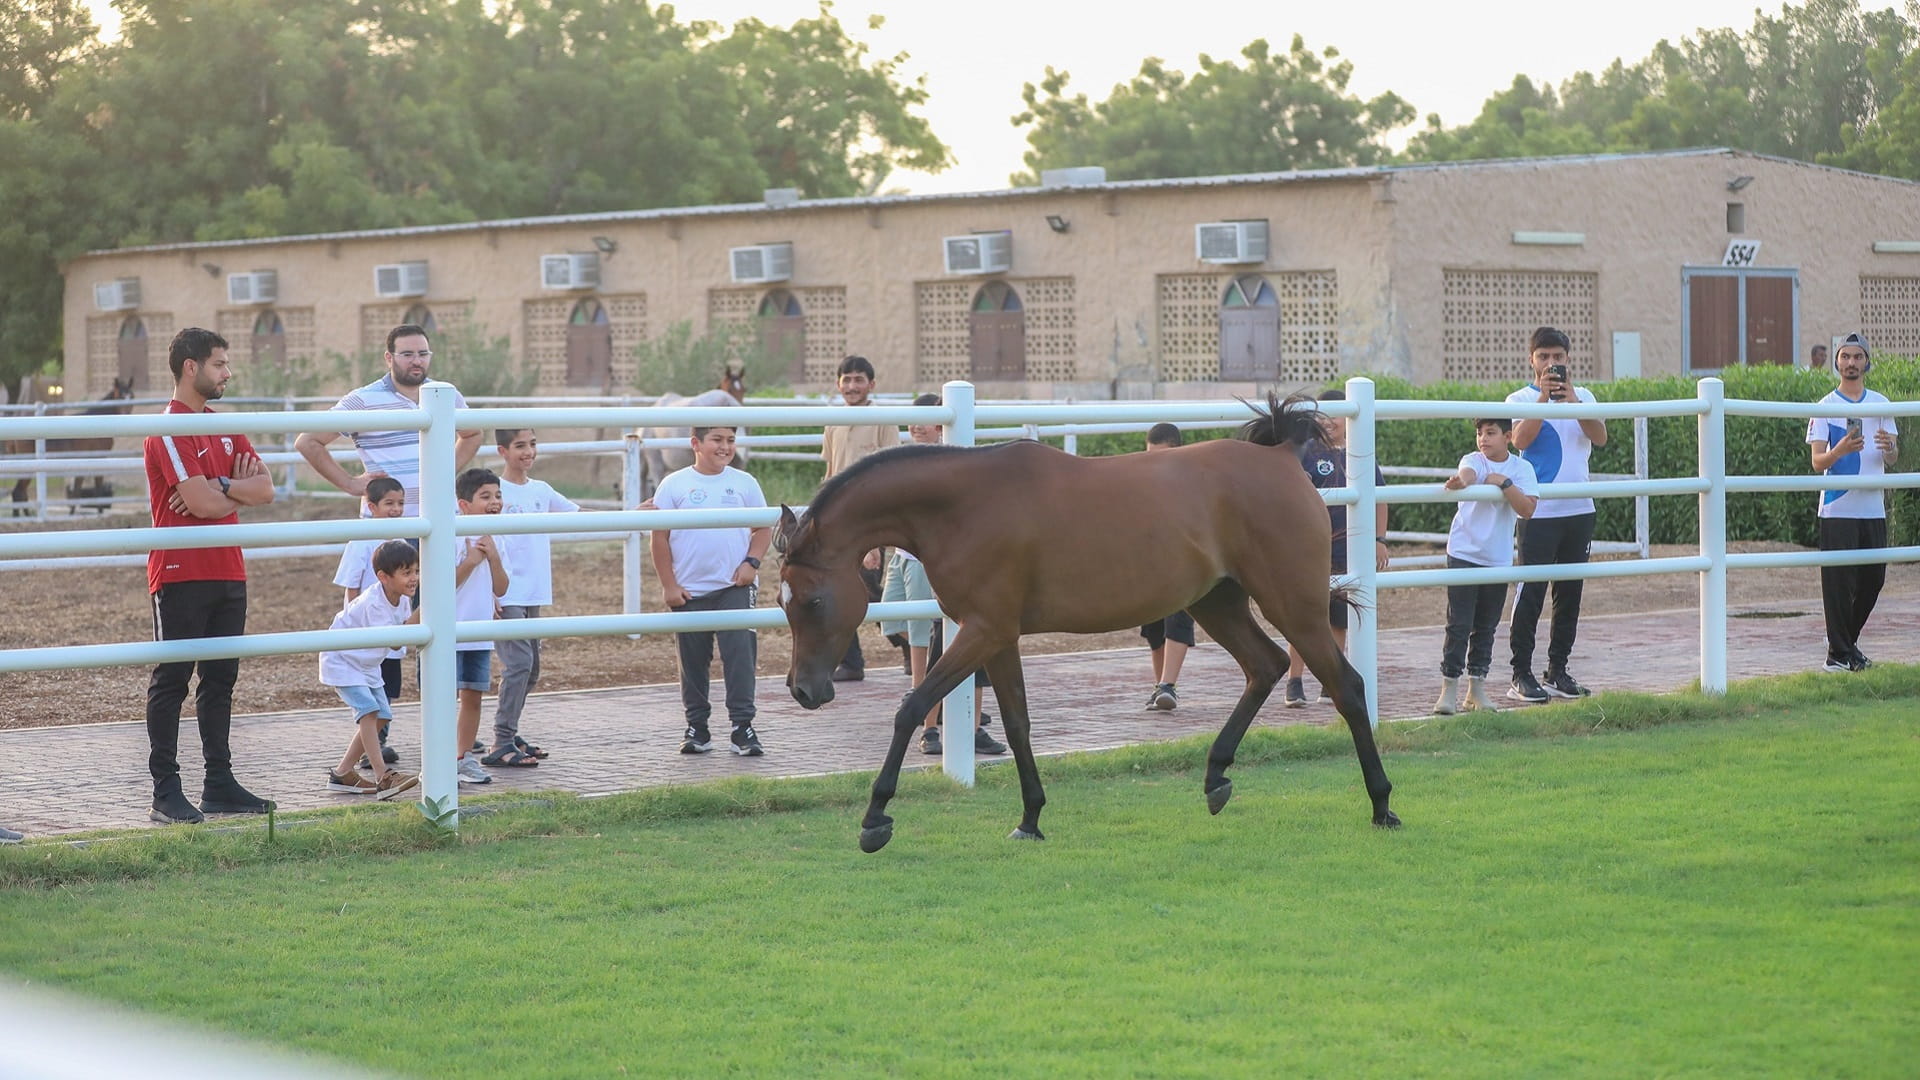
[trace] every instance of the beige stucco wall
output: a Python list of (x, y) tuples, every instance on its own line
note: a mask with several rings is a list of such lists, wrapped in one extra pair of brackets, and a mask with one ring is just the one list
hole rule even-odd
[[(1070, 282), (1071, 334), (1071, 382), (983, 387), (983, 392), (1096, 395), (1161, 371), (1161, 280), (1182, 275), (1193, 298), (1243, 272), (1333, 278), (1338, 311), (1331, 319), (1338, 371), (1389, 371), (1425, 381), (1441, 376), (1443, 280), (1447, 270), (1585, 271), (1595, 275), (1593, 373), (1612, 374), (1611, 332), (1638, 330), (1647, 375), (1681, 370), (1681, 266), (1718, 264), (1726, 245), (1725, 205), (1732, 198), (1746, 203), (1747, 236), (1763, 241), (1759, 265), (1800, 269), (1800, 322), (1795, 351), (1859, 322), (1861, 273), (1920, 275), (1920, 255), (1873, 255), (1875, 239), (1920, 239), (1920, 186), (1728, 153), (1405, 169), (1378, 176), (1186, 186), (1115, 186), (783, 209), (696, 210), (640, 219), (519, 226), (84, 256), (67, 266), (65, 321), (69, 383), (92, 386), (104, 373), (88, 372), (89, 331), (110, 328), (91, 303), (94, 283), (130, 275), (142, 280), (141, 314), (159, 325), (243, 326), (249, 319), (225, 304), (226, 273), (269, 268), (279, 271), (279, 308), (311, 312), (311, 350), (351, 354), (362, 347), (363, 313), (374, 304), (373, 266), (425, 258), (430, 268), (429, 308), (459, 311), (525, 356), (529, 300), (588, 295), (542, 291), (537, 274), (541, 254), (593, 251), (595, 236), (613, 239), (618, 250), (602, 259), (602, 297), (644, 297), (645, 334), (656, 335), (682, 319), (706, 329), (714, 289), (729, 289), (728, 248), (783, 240), (795, 246), (793, 289), (844, 289), (845, 348), (874, 360), (884, 389), (929, 388), (940, 380), (917, 368), (922, 283), (959, 280), (943, 272), (941, 238), (977, 230), (1011, 230), (1014, 286), (1045, 280), (1056, 298)], [(1193, 225), (1245, 217), (1270, 221), (1272, 253), (1263, 267), (1215, 267), (1194, 259)], [(1548, 248), (1513, 245), (1514, 230), (1582, 232), (1582, 246)], [(1188, 383), (1161, 387), (1166, 396), (1241, 391), (1236, 385)], [(1730, 196), (1725, 182), (1738, 174), (1756, 177), (1744, 191)], [(164, 340), (155, 340), (157, 385), (164, 386)], [(1048, 227), (1049, 214), (1066, 219), (1067, 232)], [(1524, 342), (1514, 342), (1516, 373)]]
[[(1613, 375), (1612, 333), (1639, 331), (1643, 375), (1673, 374), (1683, 369), (1683, 266), (1719, 266), (1731, 236), (1727, 229), (1727, 203), (1745, 204), (1744, 238), (1762, 242), (1756, 267), (1795, 268), (1799, 279), (1799, 320), (1793, 354), (1803, 362), (1811, 345), (1856, 326), (1860, 319), (1859, 279), (1862, 273), (1920, 275), (1920, 256), (1875, 255), (1874, 240), (1920, 238), (1920, 185), (1744, 155), (1726, 154), (1490, 164), (1484, 167), (1401, 170), (1392, 181), (1399, 213), (1394, 230), (1393, 343), (1421, 382), (1441, 377), (1443, 276), (1447, 270), (1586, 271), (1597, 275), (1594, 374), (1603, 378)], [(1584, 233), (1586, 242), (1574, 248), (1515, 245), (1515, 230)], [(1525, 338), (1513, 342), (1513, 374), (1524, 374)], [(1726, 185), (1740, 175), (1754, 179), (1736, 194)]]

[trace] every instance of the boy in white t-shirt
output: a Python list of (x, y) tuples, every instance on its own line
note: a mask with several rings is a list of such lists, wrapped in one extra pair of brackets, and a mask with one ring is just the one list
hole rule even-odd
[[(547, 751), (519, 736), (519, 727), (527, 696), (540, 677), (540, 639), (502, 640), (493, 645), (501, 664), (500, 690), (497, 698), (492, 749), (481, 761), (484, 766), (527, 767), (549, 756)], [(501, 537), (499, 542), (505, 561), (513, 569), (507, 592), (499, 599), (499, 618), (505, 620), (539, 618), (543, 607), (553, 604), (551, 537), (545, 533)], [(504, 462), (500, 486), (504, 514), (575, 512), (581, 508), (545, 482), (529, 476), (538, 455), (538, 440), (532, 429), (498, 429), (495, 438)]]
[[(1821, 579), (1827, 641), (1824, 670), (1832, 672), (1858, 671), (1872, 665), (1857, 643), (1886, 579), (1886, 563), (1821, 567)], [(1880, 476), (1899, 460), (1896, 423), (1889, 417), (1815, 417), (1810, 419), (1807, 436), (1813, 469), (1834, 476)], [(1819, 547), (1824, 551), (1883, 548), (1888, 544), (1884, 492), (1878, 488), (1822, 491), (1818, 507)], [(1858, 333), (1847, 335), (1833, 355), (1832, 365), (1841, 385), (1821, 399), (1821, 404), (1849, 405), (1889, 403), (1884, 395), (1866, 388), (1864, 380), (1872, 365), (1865, 339)]]
[[(380, 539), (351, 541), (347, 544), (332, 582), (345, 589), (343, 607), (377, 584), (372, 558), (377, 548), (387, 541)], [(388, 476), (374, 476), (366, 485), (366, 516), (373, 518), (401, 518), (405, 512), (404, 488), (398, 480)], [(402, 685), (402, 660), (407, 652), (403, 647), (390, 650), (381, 665), (382, 684), (389, 705), (400, 700)], [(388, 745), (387, 725), (382, 725), (380, 737), (383, 760), (388, 764), (398, 763), (398, 753)]]
[[(1502, 491), (1503, 502), (1460, 501), (1450, 528), (1447, 550), (1449, 568), (1507, 567), (1513, 563), (1516, 520), (1533, 516), (1538, 503), (1539, 483), (1528, 461), (1508, 451), (1512, 422), (1502, 417), (1475, 420), (1476, 451), (1461, 458), (1457, 473), (1442, 484), (1446, 490), (1458, 491), (1474, 485), (1491, 484)], [(1460, 710), (1459, 679), (1463, 672), (1470, 677), (1465, 709), (1497, 710), (1485, 689), (1495, 632), (1506, 595), (1505, 583), (1448, 586), (1448, 613), (1441, 665), (1443, 688), (1433, 711), (1446, 716)]]
[[(387, 768), (380, 752), (382, 734), (392, 717), (380, 670), (388, 649), (379, 646), (319, 653), (319, 680), (334, 690), (351, 711), (358, 728), (336, 768), (329, 772), (327, 790), (352, 794), (370, 794), (385, 801), (418, 786), (417, 776)], [(414, 620), (410, 597), (420, 582), (418, 552), (404, 540), (380, 541), (371, 558), (376, 585), (361, 592), (332, 620), (332, 629), (369, 628), (399, 626)], [(372, 780), (356, 771), (356, 761), (368, 764), (374, 774)]]
[[(507, 592), (510, 582), (509, 567), (492, 536), (466, 536), (457, 538), (456, 595), (456, 620), (465, 622), (494, 620), (498, 598)], [(478, 732), (482, 696), (490, 687), (492, 645), (486, 641), (459, 642), (456, 647), (458, 702), (457, 745), (460, 749), (456, 772), (460, 783), (485, 784), (493, 780), (471, 749)], [(460, 474), (455, 484), (459, 511), (462, 515), (497, 515), (504, 509), (498, 476), (485, 468), (472, 468)]]
[[(669, 609), (676, 611), (740, 610), (755, 607), (755, 585), (762, 558), (770, 545), (772, 528), (654, 529), (650, 537), (650, 554)], [(709, 673), (717, 638), (725, 686), (725, 703), (731, 724), (730, 749), (739, 756), (762, 756), (763, 749), (754, 727), (757, 639), (753, 629), (677, 633), (682, 700), (687, 720), (681, 753), (702, 754), (712, 749), (708, 725), (710, 716)], [(695, 464), (664, 477), (643, 509), (677, 509), (765, 507), (765, 498), (754, 476), (730, 466), (735, 450), (735, 429), (728, 427), (694, 427), (690, 435)]]

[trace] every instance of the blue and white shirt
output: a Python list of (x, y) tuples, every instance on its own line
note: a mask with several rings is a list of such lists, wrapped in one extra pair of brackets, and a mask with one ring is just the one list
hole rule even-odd
[[(404, 485), (405, 516), (417, 516), (419, 512), (420, 458), (420, 432), (409, 430), (395, 431), (369, 431), (349, 433), (366, 472), (384, 473)], [(416, 402), (399, 393), (389, 374), (368, 385), (349, 392), (332, 409), (342, 411), (418, 409)], [(455, 408), (467, 408), (464, 397), (455, 391)]]
[[(1894, 435), (1896, 430), (1893, 419), (1884, 417), (1860, 417), (1865, 445), (1862, 450), (1842, 456), (1825, 471), (1825, 475), (1846, 476), (1883, 476), (1885, 472), (1884, 454), (1876, 444), (1875, 433), (1882, 430)], [(1824, 518), (1880, 519), (1886, 518), (1883, 490), (1827, 490), (1820, 493), (1818, 516)], [(1831, 449), (1845, 438), (1848, 418), (1815, 416), (1809, 420), (1807, 439), (1808, 444), (1824, 443)], [(1860, 399), (1848, 398), (1837, 388), (1821, 399), (1820, 404), (1889, 403), (1884, 395), (1864, 388)]]
[[(1581, 427), (1578, 418), (1549, 418), (1542, 420), (1539, 432), (1531, 444), (1523, 450), (1516, 449), (1531, 467), (1540, 483), (1584, 483), (1590, 480), (1589, 461), (1593, 444)], [(1594, 513), (1595, 505), (1591, 498), (1539, 498), (1533, 519), (1561, 518)], [(1538, 403), (1541, 388), (1530, 384), (1506, 397), (1507, 403)], [(1593, 403), (1597, 400), (1590, 391), (1581, 387), (1574, 387), (1575, 398), (1582, 403)]]

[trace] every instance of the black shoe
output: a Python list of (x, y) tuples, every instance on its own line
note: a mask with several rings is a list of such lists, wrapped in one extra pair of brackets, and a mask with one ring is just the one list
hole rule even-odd
[(1857, 649), (1852, 652), (1849, 665), (1851, 671), (1863, 671), (1873, 667), (1873, 662)]
[(1160, 683), (1156, 687), (1150, 703), (1152, 708), (1159, 711), (1173, 711), (1177, 706), (1178, 702), (1177, 693), (1173, 683)]
[(1590, 689), (1578, 683), (1564, 670), (1549, 670), (1546, 680), (1540, 685), (1551, 695), (1564, 698), (1578, 698), (1592, 695)]
[(162, 824), (197, 824), (204, 821), (204, 815), (176, 787), (163, 793), (156, 793), (150, 812), (150, 820)]
[(397, 764), (399, 760), (399, 755), (395, 749), (383, 743), (381, 748), (381, 752), (383, 760), (386, 764)]
[(743, 728), (734, 728), (730, 738), (730, 750), (736, 755), (746, 757), (763, 756), (763, 749), (754, 729), (750, 725)]
[(1530, 671), (1515, 671), (1511, 686), (1506, 696), (1511, 699), (1535, 703), (1545, 702), (1549, 700), (1550, 695), (1539, 683)]
[(212, 781), (203, 786), (201, 813), (240, 814), (264, 814), (274, 807), (272, 803), (251, 793), (230, 776), (222, 780)]
[(679, 751), (683, 754), (702, 754), (710, 752), (712, 748), (711, 739), (708, 731), (689, 726), (686, 730), (683, 743)]
[(923, 754), (931, 756), (941, 755), (944, 750), (940, 731), (938, 727), (924, 729), (921, 739), (921, 750)]
[(1304, 692), (1303, 679), (1299, 678), (1290, 678), (1286, 682), (1284, 705), (1288, 708), (1304, 708), (1308, 703)]
[(864, 670), (854, 668), (843, 663), (833, 671), (830, 679), (834, 682), (855, 682), (864, 681)]
[(996, 740), (982, 727), (976, 729), (975, 748), (977, 754), (992, 755), (1004, 754), (1007, 750), (1006, 745)]

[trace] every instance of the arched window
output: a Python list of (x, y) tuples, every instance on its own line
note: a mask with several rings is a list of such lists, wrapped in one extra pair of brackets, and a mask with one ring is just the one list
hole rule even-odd
[(117, 356), (118, 378), (129, 382), (136, 391), (146, 390), (150, 387), (149, 371), (148, 334), (143, 321), (137, 315), (126, 319), (120, 327), (117, 344)]
[(1273, 381), (1280, 379), (1279, 326), (1279, 308), (1276, 295), (1266, 279), (1258, 275), (1243, 275), (1231, 281), (1223, 293), (1220, 312), (1220, 378), (1224, 381)]
[(603, 392), (610, 390), (612, 349), (610, 321), (604, 305), (594, 297), (581, 299), (574, 307), (568, 321), (567, 354), (567, 384), (571, 387), (597, 389)]
[(805, 341), (805, 323), (802, 309), (796, 297), (789, 290), (777, 289), (768, 292), (759, 305), (756, 320), (761, 350), (775, 361), (773, 369), (785, 372), (789, 384), (796, 385), (804, 381)]
[(437, 323), (431, 310), (425, 304), (415, 304), (408, 308), (402, 319), (402, 324), (419, 326), (431, 336), (437, 333)]
[(1026, 377), (1024, 345), (1024, 312), (1018, 293), (1010, 284), (1000, 281), (989, 281), (980, 288), (973, 301), (969, 318), (971, 377), (977, 381), (1023, 381)]

